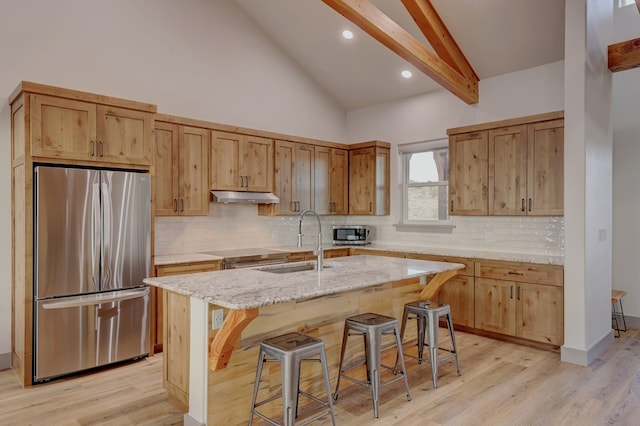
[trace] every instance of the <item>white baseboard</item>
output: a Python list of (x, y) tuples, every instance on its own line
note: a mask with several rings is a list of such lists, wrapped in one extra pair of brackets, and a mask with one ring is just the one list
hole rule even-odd
[(584, 366), (588, 366), (608, 349), (613, 344), (614, 338), (613, 331), (605, 334), (602, 338), (587, 350), (573, 348), (566, 346), (561, 346), (561, 361), (571, 363)]
[(9, 369), (11, 366), (11, 353), (2, 353), (4, 354), (0, 354), (0, 370)]

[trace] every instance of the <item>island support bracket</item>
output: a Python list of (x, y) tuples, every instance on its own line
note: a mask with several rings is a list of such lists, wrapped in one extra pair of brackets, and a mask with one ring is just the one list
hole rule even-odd
[(421, 292), (419, 296), (419, 300), (434, 300), (441, 287), (451, 278), (458, 274), (458, 270), (450, 270), (436, 273), (432, 279), (428, 282), (426, 286)]
[(234, 349), (234, 345), (247, 325), (258, 316), (259, 309), (250, 309), (246, 310), (231, 310), (225, 319), (222, 326), (214, 338), (210, 345), (209, 352), (209, 368), (213, 371), (217, 371), (227, 367)]

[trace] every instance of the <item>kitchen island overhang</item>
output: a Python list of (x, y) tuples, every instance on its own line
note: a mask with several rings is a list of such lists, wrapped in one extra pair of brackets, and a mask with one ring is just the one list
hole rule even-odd
[[(326, 260), (324, 269), (320, 271), (313, 270), (280, 274), (270, 271), (255, 269), (230, 270), (145, 279), (145, 283), (189, 297), (191, 305), (190, 319), (189, 413), (185, 415), (185, 424), (207, 424), (208, 370), (218, 371), (226, 368), (243, 330), (258, 316), (260, 308), (272, 305), (306, 301), (360, 290), (395, 282), (400, 282), (419, 278), (424, 285), (416, 295), (421, 299), (431, 299), (435, 297), (440, 287), (465, 266), (457, 263), (449, 263), (412, 259), (361, 255)], [(209, 304), (229, 309), (222, 326), (210, 343), (208, 338)], [(426, 276), (433, 276), (426, 284)]]

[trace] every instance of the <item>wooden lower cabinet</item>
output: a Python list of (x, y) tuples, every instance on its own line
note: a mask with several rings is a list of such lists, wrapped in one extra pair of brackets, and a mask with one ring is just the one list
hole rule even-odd
[(517, 342), (527, 341), (546, 344), (542, 347), (558, 347), (563, 344), (564, 330), (563, 311), (564, 305), (563, 266), (447, 256), (362, 248), (351, 248), (351, 255), (363, 254), (402, 257), (426, 260), (461, 263), (465, 265), (458, 275), (449, 280), (441, 289), (437, 296), (437, 302), (450, 304), (452, 319), (456, 326), (463, 326), (465, 331), (481, 330), (494, 337), (506, 336), (515, 337)]
[(450, 305), (451, 313), (451, 317), (454, 325), (460, 325), (468, 327), (474, 327), (475, 319), (474, 320), (475, 310), (475, 292), (474, 277), (459, 275), (449, 280), (443, 287), (438, 294), (437, 299), (437, 303), (445, 303)]
[[(164, 352), (163, 373), (163, 384), (169, 395), (186, 408), (188, 405), (189, 375), (189, 353), (184, 349), (189, 347), (190, 303), (189, 297), (179, 294), (162, 290), (154, 287), (155, 295), (155, 347)], [(221, 270), (221, 261), (196, 262), (156, 266), (156, 277)]]
[(475, 263), (476, 287), (476, 311), (475, 324), (476, 328), (543, 343), (558, 346), (563, 344), (564, 331), (563, 312), (563, 266), (479, 259)]

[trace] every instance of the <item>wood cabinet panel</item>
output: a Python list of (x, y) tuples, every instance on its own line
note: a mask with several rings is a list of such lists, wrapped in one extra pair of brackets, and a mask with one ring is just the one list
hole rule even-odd
[(31, 105), (30, 112), (31, 156), (57, 158), (63, 158), (71, 160), (80, 160), (95, 159), (97, 147), (96, 125), (97, 109), (95, 104), (62, 98), (32, 94), (30, 98)]
[(246, 188), (248, 191), (261, 192), (271, 192), (273, 189), (273, 140), (271, 139), (248, 135), (244, 137), (243, 152), (242, 174), (246, 177)]
[(506, 281), (483, 278), (477, 278), (475, 284), (475, 328), (503, 334), (512, 335), (516, 335), (516, 300), (514, 296), (515, 288), (515, 283), (512, 281)]
[(166, 123), (157, 122), (154, 151), (155, 183), (154, 189), (155, 215), (209, 215), (209, 193), (208, 182), (209, 160), (209, 130)]
[[(153, 287), (156, 292), (155, 321), (152, 321), (155, 325), (156, 351), (162, 349), (164, 353), (163, 372), (163, 384), (169, 395), (176, 399), (187, 407), (189, 390), (189, 350), (190, 300), (187, 296), (167, 291)], [(221, 270), (221, 260), (216, 261), (196, 262), (155, 266), (157, 277), (202, 272)]]
[(109, 106), (97, 105), (97, 133), (98, 143), (97, 152), (99, 161), (114, 163), (149, 165), (151, 161), (151, 147), (153, 136), (154, 117), (151, 113)]
[(315, 173), (314, 196), (314, 208), (317, 213), (322, 214), (347, 214), (348, 212), (348, 151), (340, 149), (316, 146), (315, 150), (314, 167)]
[[(559, 113), (520, 118), (507, 126), (505, 122), (497, 122), (493, 129), (489, 124), (448, 130), (449, 141), (450, 174), (449, 179), (450, 213), (454, 215), (506, 215), (510, 216), (529, 215), (563, 215), (564, 187), (563, 173), (564, 159), (564, 121)], [(488, 163), (483, 159), (487, 152)], [(461, 129), (470, 129), (464, 134)]]
[(31, 133), (32, 137), (31, 155), (40, 157), (55, 158), (83, 161), (92, 161), (130, 165), (149, 165), (151, 161), (153, 130), (153, 113), (91, 103), (43, 95), (31, 94)]
[(449, 210), (451, 215), (488, 215), (488, 131), (481, 131), (472, 133), (452, 135), (449, 139), (449, 198), (450, 206)]
[(178, 126), (166, 123), (156, 122), (155, 126), (154, 155), (154, 211), (157, 216), (175, 215), (177, 211), (177, 195), (179, 191), (179, 174), (178, 153)]
[(563, 344), (564, 329), (563, 312), (563, 288), (554, 286), (533, 284), (517, 284), (517, 315), (516, 319), (517, 325), (516, 335), (523, 338), (559, 346)]
[(561, 286), (563, 285), (563, 267), (555, 265), (548, 265), (518, 262), (490, 260), (481, 259), (476, 262), (476, 276), (486, 278), (492, 278), (504, 280)]
[(386, 215), (390, 214), (389, 185), (389, 174), (390, 160), (389, 149), (377, 146), (349, 150), (349, 215)]
[(529, 199), (528, 215), (564, 215), (564, 119), (545, 122), (528, 125), (528, 168), (527, 191)]
[(280, 203), (267, 206), (262, 212), (267, 214), (284, 215), (296, 215), (307, 209), (313, 208), (314, 168), (314, 147), (310, 145), (283, 141), (275, 141), (275, 158), (274, 189), (275, 193), (280, 199)]
[(490, 130), (488, 135), (489, 143), (489, 194), (488, 215), (526, 215), (527, 183), (526, 175), (527, 167), (527, 127), (523, 125)]
[(212, 132), (211, 151), (211, 162), (210, 177), (211, 189), (224, 190), (238, 190), (243, 189), (243, 183), (240, 178), (241, 174), (241, 161), (243, 161), (242, 148), (243, 135), (221, 132)]
[(470, 327), (474, 327), (475, 323), (475, 286), (474, 277), (459, 275), (450, 279), (440, 290), (437, 296), (438, 303), (444, 303), (450, 305), (452, 319), (455, 324)]
[(261, 137), (216, 131), (212, 133), (211, 152), (211, 171), (210, 176), (211, 189), (240, 191), (269, 192), (273, 191), (273, 140)]

